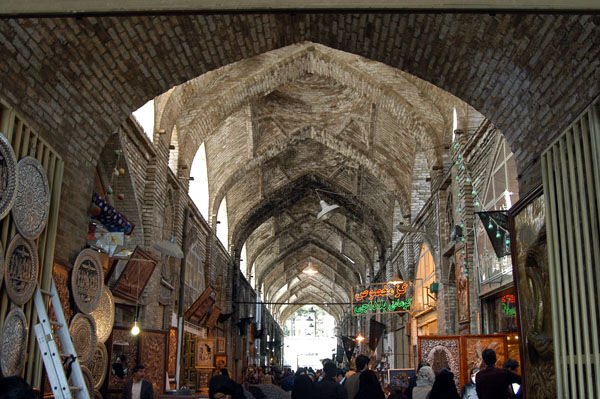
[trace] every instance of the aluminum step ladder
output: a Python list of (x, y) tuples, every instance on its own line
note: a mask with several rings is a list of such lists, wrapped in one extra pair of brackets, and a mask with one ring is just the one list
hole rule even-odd
[[(91, 399), (87, 388), (64, 315), (54, 280), (51, 280), (51, 291), (41, 290), (38, 284), (35, 294), (34, 300), (39, 322), (34, 328), (50, 385), (56, 399)], [(56, 316), (57, 322), (50, 321), (42, 295), (49, 297)], [(72, 359), (71, 367), (70, 380), (75, 386), (70, 386), (63, 365), (63, 359)], [(63, 353), (59, 353), (51, 325), (58, 325), (56, 334), (60, 342)]]

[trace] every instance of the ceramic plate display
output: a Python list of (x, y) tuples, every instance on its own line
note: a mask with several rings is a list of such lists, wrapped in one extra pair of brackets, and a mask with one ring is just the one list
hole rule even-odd
[(28, 156), (20, 160), (17, 165), (18, 182), (15, 199), (12, 209), (13, 218), (18, 231), (24, 237), (30, 240), (36, 239), (44, 229), (49, 215), (50, 193), (45, 171), (39, 162), (34, 158)]
[(2, 375), (6, 377), (16, 375), (20, 375), (24, 365), (27, 352), (27, 341), (28, 331), (26, 318), (24, 312), (19, 308), (13, 308), (7, 315), (3, 325), (2, 334), (0, 338), (0, 362)]
[(103, 269), (97, 251), (90, 249), (85, 249), (78, 254), (73, 268), (71, 278), (72, 295), (75, 303), (81, 312), (88, 314), (95, 310), (99, 305), (103, 288)]
[(17, 189), (18, 180), (17, 173), (17, 161), (12, 147), (2, 132), (0, 132), (0, 219), (3, 219), (10, 211), (14, 202)]
[(74, 348), (81, 363), (87, 363), (91, 361), (94, 355), (97, 341), (95, 329), (96, 330), (94, 321), (92, 317), (88, 315), (80, 313), (77, 313), (72, 319), (69, 327), (69, 331), (72, 338)]
[(7, 249), (6, 253), (6, 257), (4, 265), (5, 285), (8, 295), (13, 302), (19, 305), (24, 304), (30, 300), (35, 291), (38, 273), (38, 260), (37, 249), (35, 243), (27, 240), (17, 234), (13, 239)]
[(94, 383), (94, 389), (100, 389), (104, 381), (106, 375), (108, 363), (108, 355), (106, 347), (102, 342), (97, 342), (95, 349), (94, 354), (90, 362), (86, 364), (92, 375)]
[(96, 324), (96, 330), (98, 342), (105, 343), (109, 337), (113, 329), (115, 308), (114, 299), (110, 290), (107, 286), (104, 286), (102, 292), (100, 301), (98, 307), (92, 312), (90, 314), (93, 318)]

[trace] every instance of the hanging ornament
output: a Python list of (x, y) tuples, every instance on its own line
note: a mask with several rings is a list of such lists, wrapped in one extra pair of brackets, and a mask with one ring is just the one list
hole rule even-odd
[(460, 146), (459, 143), (460, 142), (456, 142), (454, 146), (454, 150), (458, 150), (459, 146)]
[(458, 198), (461, 199), (462, 197), (462, 193), (459, 192), (458, 194)]
[(119, 195), (118, 193), (118, 198), (119, 200), (123, 200), (125, 199), (125, 195), (121, 193)]
[(501, 235), (500, 231), (497, 231), (496, 236), (496, 238), (500, 238), (501, 236)]
[(480, 205), (479, 201), (476, 200), (474, 204), (474, 206), (478, 208)]
[(465, 265), (466, 267), (467, 261), (463, 259), (463, 265)]
[(464, 162), (461, 166), (461, 170), (463, 170), (464, 172), (465, 168)]
[(510, 240), (508, 237), (505, 242), (506, 246), (509, 246), (510, 244)]
[(108, 195), (112, 195), (114, 191), (113, 190), (110, 186), (109, 186), (107, 190), (107, 193)]
[(462, 155), (459, 153), (457, 157), (458, 160), (461, 160), (462, 159)]
[(459, 181), (459, 176), (457, 173), (455, 180), (458, 181)]
[(126, 174), (125, 173), (125, 170), (122, 168), (119, 169), (119, 174), (122, 175)]
[(461, 252), (462, 255), (465, 255), (465, 251), (464, 248)]
[(457, 159), (455, 163), (457, 166), (460, 164), (460, 161)]
[(488, 229), (491, 229), (489, 230), (493, 229), (493, 225), (490, 221), (489, 223), (488, 225)]
[(467, 176), (466, 181), (466, 183), (470, 183), (471, 181), (471, 180), (469, 176)]
[(118, 169), (116, 168), (114, 168), (113, 173), (115, 176), (119, 176), (119, 174), (120, 174)]
[(462, 207), (459, 206), (458, 209), (458, 213), (462, 213)]
[(476, 196), (476, 191), (473, 189), (471, 193), (473, 195), (471, 196)]
[(121, 151), (119, 150), (115, 150), (114, 153), (115, 156), (119, 157), (121, 155)]
[(464, 223), (461, 223), (460, 225), (461, 229), (464, 229)]
[(461, 239), (461, 242), (465, 242), (466, 241), (464, 235)]

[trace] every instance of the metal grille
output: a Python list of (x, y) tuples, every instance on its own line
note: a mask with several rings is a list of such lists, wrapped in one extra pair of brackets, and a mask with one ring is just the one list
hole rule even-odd
[(543, 155), (542, 160), (548, 231), (548, 252), (551, 288), (557, 391), (559, 398), (600, 398), (600, 377), (597, 370), (600, 364), (599, 327), (600, 297), (597, 292), (600, 285), (600, 102), (596, 101), (564, 133)]

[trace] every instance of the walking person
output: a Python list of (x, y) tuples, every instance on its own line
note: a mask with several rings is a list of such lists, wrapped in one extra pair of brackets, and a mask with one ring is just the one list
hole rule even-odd
[(300, 375), (296, 376), (291, 394), (291, 399), (315, 399), (315, 391), (314, 384), (312, 380), (309, 376), (305, 374)]
[(316, 398), (319, 399), (347, 399), (347, 394), (345, 388), (336, 381), (337, 366), (332, 362), (325, 362), (323, 370), (323, 379), (315, 384)]
[(419, 369), (417, 375), (416, 386), (412, 392), (412, 399), (426, 399), (428, 396), (433, 386), (435, 379), (435, 375), (432, 368), (429, 366), (424, 366)]
[(408, 387), (405, 392), (408, 399), (412, 399), (412, 393), (414, 389), (416, 386), (417, 376), (420, 369), (425, 366), (430, 366), (429, 362), (423, 361), (421, 362), (420, 362), (417, 368), (416, 372), (414, 376), (410, 377)]
[(370, 370), (366, 370), (360, 373), (359, 389), (355, 399), (385, 399), (385, 396), (378, 379), (374, 371)]
[(456, 386), (454, 379), (454, 375), (449, 368), (443, 368), (440, 372), (436, 377), (430, 393), (428, 399), (460, 399)]
[(359, 390), (360, 380), (360, 375), (368, 369), (369, 359), (366, 355), (361, 354), (356, 358), (355, 362), (357, 372), (347, 377), (345, 385), (347, 393), (348, 399), (355, 399), (356, 396)]
[(476, 378), (476, 374), (481, 370), (477, 367), (471, 369), (469, 382), (463, 386), (461, 395), (461, 399), (478, 399), (475, 382)]
[(144, 380), (145, 376), (145, 367), (142, 365), (135, 365), (132, 370), (132, 378), (125, 385), (123, 389), (122, 399), (153, 399), (153, 395), (154, 393), (152, 384), (149, 382)]
[(479, 399), (505, 399), (510, 398), (509, 389), (512, 383), (516, 383), (521, 384), (521, 376), (507, 369), (496, 368), (495, 365), (497, 360), (495, 351), (491, 349), (485, 349), (481, 355), (486, 367), (477, 373), (476, 378), (476, 391)]

